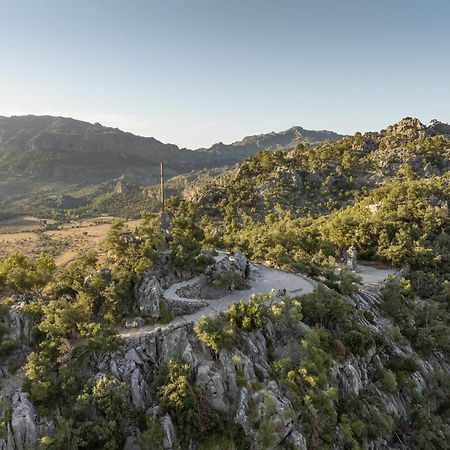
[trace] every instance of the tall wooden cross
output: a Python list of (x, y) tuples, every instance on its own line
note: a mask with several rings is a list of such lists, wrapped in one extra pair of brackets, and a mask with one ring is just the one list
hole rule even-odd
[(160, 167), (160, 193), (161, 207), (161, 211), (164, 211), (165, 196), (164, 185), (164, 164), (161, 160)]

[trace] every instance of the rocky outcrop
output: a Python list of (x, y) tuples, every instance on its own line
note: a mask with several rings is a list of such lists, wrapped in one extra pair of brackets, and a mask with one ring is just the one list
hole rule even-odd
[(27, 450), (36, 448), (38, 438), (43, 430), (39, 430), (35, 410), (27, 394), (18, 389), (13, 395), (11, 399), (11, 418), (6, 427), (6, 438), (0, 439), (0, 449), (5, 450)]
[(6, 321), (9, 331), (10, 338), (16, 342), (22, 342), (26, 344), (30, 342), (31, 339), (32, 325), (30, 318), (22, 313), (22, 310), (26, 303), (25, 301), (15, 299), (15, 303), (12, 304), (9, 309), (8, 314)]
[[(277, 328), (268, 320), (262, 328), (249, 332), (237, 331), (239, 345), (233, 348), (222, 348), (215, 354), (204, 346), (189, 323), (164, 329), (158, 328), (148, 333), (128, 338), (119, 350), (102, 355), (94, 369), (94, 377), (110, 375), (127, 387), (127, 401), (131, 410), (138, 410), (155, 419), (162, 429), (161, 446), (167, 450), (177, 450), (181, 448), (183, 439), (175, 419), (161, 407), (154, 384), (162, 363), (169, 358), (176, 356), (189, 364), (192, 370), (192, 382), (196, 391), (201, 393), (209, 408), (218, 411), (239, 427), (252, 443), (252, 450), (287, 448), (306, 450), (309, 430), (303, 420), (302, 411), (294, 408), (295, 400), (271, 368), (274, 360), (290, 356), (302, 358), (302, 351), (299, 343), (309, 327), (300, 322), (294, 333)], [(368, 391), (377, 399), (376, 405), (370, 405), (374, 413), (380, 415), (387, 414), (395, 420), (406, 417), (408, 412), (408, 399), (400, 392), (386, 392), (381, 385), (373, 382), (374, 374), (384, 370), (390, 358), (412, 355), (414, 350), (407, 344), (400, 344), (386, 337), (386, 348), (376, 354), (375, 347), (362, 356), (349, 355), (334, 362), (328, 377), (330, 385), (337, 388), (339, 400), (355, 396), (365, 396)], [(7, 429), (8, 435), (0, 444), (0, 449), (20, 450), (32, 445), (42, 433), (42, 427), (26, 394), (19, 391), (12, 396), (12, 417)], [(355, 292), (348, 300), (354, 307), (372, 313), (375, 320), (364, 324), (383, 337), (392, 324), (378, 312), (382, 297), (378, 290)], [(419, 368), (410, 375), (419, 392), (426, 392), (431, 378), (439, 363), (438, 359), (416, 357)], [(388, 434), (375, 441), (366, 440), (363, 447), (377, 450), (392, 447), (391, 438)], [(124, 448), (129, 450), (138, 448), (139, 431), (130, 430)], [(337, 448), (346, 440), (337, 426), (336, 436)], [(197, 444), (193, 441), (189, 448), (196, 450)], [(440, 370), (449, 372), (449, 368), (441, 366)], [(244, 267), (244, 259), (238, 264)]]
[(230, 290), (241, 289), (245, 288), (251, 276), (251, 262), (240, 252), (238, 251), (233, 254), (229, 255), (222, 253), (217, 256), (215, 263), (208, 267), (205, 272), (205, 275), (201, 275), (187, 282), (182, 282), (172, 285), (165, 293), (166, 304), (176, 309), (176, 313), (184, 314), (193, 312), (207, 304), (197, 299), (216, 299), (225, 296)]
[(178, 443), (178, 439), (175, 430), (171, 417), (168, 415), (166, 415), (161, 418), (160, 422), (164, 432), (163, 445), (163, 450), (173, 450), (181, 448)]
[[(156, 330), (148, 334), (129, 339), (121, 350), (105, 356), (98, 366), (98, 370), (102, 372), (110, 371), (120, 382), (124, 382), (129, 388), (129, 401), (137, 409), (147, 409), (148, 413), (159, 414), (157, 399), (150, 395), (150, 387), (160, 364), (168, 358), (178, 354), (190, 365), (195, 375), (195, 385), (203, 391), (210, 405), (214, 409), (232, 415), (236, 423), (242, 426), (246, 434), (254, 439), (254, 449), (260, 448), (260, 441), (267, 438), (258, 428), (257, 423), (264, 422), (269, 428), (274, 430), (271, 437), (273, 444), (270, 448), (276, 448), (282, 440), (288, 439), (295, 448), (303, 449), (304, 438), (295, 421), (292, 405), (279, 386), (271, 377), (271, 372), (266, 341), (273, 338), (273, 331), (269, 325), (266, 329), (244, 334), (241, 348), (232, 350), (222, 349), (216, 357), (199, 342), (192, 328), (192, 323), (164, 330)], [(179, 442), (175, 428), (170, 416), (166, 415), (159, 418), (164, 431), (163, 448), (168, 449), (179, 449)], [(261, 405), (256, 411), (252, 412), (248, 402)]]
[(137, 282), (135, 286), (134, 292), (139, 312), (141, 316), (157, 319), (160, 317), (160, 302), (163, 301), (163, 291), (159, 282), (155, 275), (151, 274), (143, 274)]
[(239, 250), (230, 255), (224, 255), (218, 258), (215, 264), (208, 269), (207, 273), (210, 283), (216, 286), (222, 286), (232, 290), (242, 288), (251, 276), (251, 263)]

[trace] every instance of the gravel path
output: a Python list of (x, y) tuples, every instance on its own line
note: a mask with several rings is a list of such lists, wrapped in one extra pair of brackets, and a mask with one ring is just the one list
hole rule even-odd
[[(216, 316), (221, 312), (227, 310), (229, 306), (241, 300), (248, 301), (249, 295), (267, 293), (271, 291), (286, 288), (287, 294), (292, 296), (312, 292), (315, 286), (315, 282), (310, 280), (305, 277), (260, 265), (253, 265), (251, 287), (245, 290), (232, 291), (227, 295), (219, 299), (208, 300), (209, 305), (199, 310), (192, 314), (182, 316), (178, 316), (168, 324), (158, 324), (150, 325), (139, 328), (122, 329), (119, 334), (123, 337), (133, 337), (150, 332), (158, 328), (163, 329), (178, 325), (183, 323), (196, 322), (203, 316)], [(188, 281), (174, 284), (165, 291), (165, 297), (180, 299), (176, 292), (179, 288), (192, 283), (193, 279)], [(196, 299), (188, 299), (192, 301)]]
[(357, 275), (361, 276), (363, 280), (364, 285), (372, 284), (376, 284), (384, 282), (388, 276), (393, 275), (398, 271), (387, 268), (383, 269), (372, 266), (367, 266), (363, 264), (358, 264), (358, 270)]
[[(156, 329), (165, 329), (185, 323), (196, 322), (203, 316), (216, 316), (221, 312), (225, 311), (233, 304), (241, 300), (248, 301), (249, 296), (253, 294), (259, 294), (270, 293), (271, 291), (286, 288), (288, 296), (295, 296), (305, 294), (313, 291), (316, 285), (315, 282), (303, 276), (259, 265), (252, 265), (252, 274), (251, 287), (245, 290), (233, 291), (219, 299), (207, 300), (208, 305), (191, 314), (182, 316), (178, 316), (168, 324), (157, 324), (136, 328), (122, 329), (119, 334), (125, 338), (135, 337), (144, 334), (148, 333)], [(358, 264), (358, 274), (362, 277), (364, 285), (371, 286), (381, 283), (390, 275), (395, 274), (395, 271), (390, 269), (379, 269), (375, 267)], [(181, 298), (177, 293), (177, 290), (192, 283), (196, 280), (195, 278), (190, 280), (174, 284), (167, 289), (164, 293), (165, 297), (170, 299), (181, 300), (198, 301), (204, 303), (205, 300)], [(223, 258), (225, 254), (221, 252), (215, 259), (217, 261)]]

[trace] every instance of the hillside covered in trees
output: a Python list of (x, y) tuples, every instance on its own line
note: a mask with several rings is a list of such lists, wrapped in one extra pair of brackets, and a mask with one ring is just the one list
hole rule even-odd
[[(53, 450), (74, 449), (243, 449), (447, 449), (450, 436), (450, 311), (450, 219), (450, 128), (436, 121), (427, 127), (415, 119), (407, 118), (381, 132), (361, 134), (312, 147), (302, 144), (281, 150), (262, 152), (246, 159), (235, 168), (188, 184), (183, 198), (171, 197), (162, 216), (144, 212), (139, 227), (131, 229), (122, 221), (114, 222), (100, 252), (82, 255), (67, 266), (57, 267), (52, 258), (44, 254), (34, 259), (18, 252), (0, 261), (1, 337), (0, 348), (2, 387), (0, 448)], [(250, 264), (243, 255), (256, 262), (308, 277), (313, 292), (263, 293), (249, 297), (244, 293), (251, 281)], [(351, 245), (364, 262), (392, 267), (396, 275), (375, 286), (365, 285), (343, 260)], [(243, 296), (220, 313), (190, 319), (195, 312), (237, 288)], [(188, 293), (177, 291), (187, 302), (175, 302), (166, 294), (171, 285), (192, 280)], [(188, 319), (171, 327), (175, 315)], [(232, 256), (219, 256), (216, 250), (227, 250)]]

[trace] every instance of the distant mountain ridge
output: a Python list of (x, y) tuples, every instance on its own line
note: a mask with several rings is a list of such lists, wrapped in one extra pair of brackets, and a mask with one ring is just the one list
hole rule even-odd
[(188, 150), (172, 144), (165, 144), (152, 137), (142, 137), (114, 128), (63, 117), (28, 115), (24, 116), (0, 117), (0, 199), (38, 191), (51, 192), (66, 192), (72, 188), (104, 182), (124, 175), (128, 178), (141, 183), (150, 184), (157, 182), (160, 160), (165, 161), (167, 176), (177, 175), (200, 169), (234, 164), (261, 150), (293, 146), (297, 143), (305, 141), (313, 143), (339, 139), (342, 135), (326, 131), (312, 131), (297, 127), (278, 133), (270, 133), (257, 136), (251, 136), (229, 145), (218, 143), (208, 149)]
[(221, 142), (214, 145), (207, 149), (200, 149), (209, 152), (213, 152), (220, 148), (230, 148), (239, 149), (245, 147), (252, 147), (259, 150), (267, 149), (271, 149), (279, 147), (285, 147), (290, 145), (295, 142), (305, 141), (313, 143), (317, 142), (321, 142), (325, 140), (338, 140), (344, 136), (333, 131), (323, 130), (318, 131), (312, 130), (307, 130), (299, 126), (294, 126), (286, 130), (279, 132), (273, 132), (248, 136), (231, 144), (224, 144)]
[(321, 142), (339, 140), (345, 136), (331, 131), (325, 130), (316, 131), (314, 130), (307, 130), (299, 126), (294, 126), (284, 131), (278, 132), (272, 132), (263, 134), (248, 136), (231, 144), (217, 143), (207, 149), (202, 148), (198, 150), (216, 156), (217, 160), (229, 157), (230, 152), (235, 155), (240, 155), (241, 159), (255, 154), (259, 151), (266, 150), (273, 150), (283, 148), (294, 147), (301, 142), (307, 142), (311, 144), (317, 144)]

